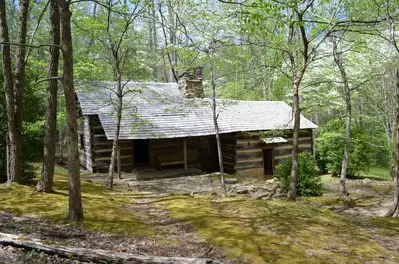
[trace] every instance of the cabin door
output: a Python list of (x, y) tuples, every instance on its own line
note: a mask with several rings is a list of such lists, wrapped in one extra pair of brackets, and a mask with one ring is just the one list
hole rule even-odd
[(143, 140), (133, 140), (133, 149), (134, 165), (143, 165), (148, 164), (150, 163), (149, 152), (149, 140), (145, 139)]
[(266, 148), (268, 149), (263, 149), (263, 161), (264, 171), (264, 175), (268, 176), (273, 175), (273, 152), (272, 148)]
[(216, 141), (215, 136), (206, 136), (200, 138), (201, 154), (201, 169), (207, 173), (218, 172), (220, 171), (220, 168), (218, 158), (218, 154), (217, 145)]

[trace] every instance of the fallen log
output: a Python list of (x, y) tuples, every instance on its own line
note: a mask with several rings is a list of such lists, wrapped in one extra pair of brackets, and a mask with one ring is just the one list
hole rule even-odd
[(22, 235), (17, 235), (2, 233), (0, 233), (0, 244), (6, 246), (10, 246), (32, 250), (32, 249), (52, 255), (57, 255), (61, 257), (96, 263), (120, 263), (155, 264), (221, 264), (221, 262), (206, 258), (169, 257), (147, 256), (107, 250), (82, 248), (67, 247), (55, 244), (57, 243), (52, 244), (38, 239), (26, 237)]

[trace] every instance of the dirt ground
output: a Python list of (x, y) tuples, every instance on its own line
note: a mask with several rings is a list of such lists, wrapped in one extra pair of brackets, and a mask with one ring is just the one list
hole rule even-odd
[[(15, 234), (24, 234), (25, 237), (30, 237), (56, 243), (63, 245), (73, 245), (73, 247), (100, 249), (131, 253), (140, 255), (163, 256), (207, 257), (234, 264), (239, 262), (226, 260), (223, 250), (211, 247), (205, 240), (199, 236), (189, 224), (169, 217), (166, 211), (158, 207), (149, 205), (130, 205), (126, 210), (134, 210), (136, 214), (146, 216), (141, 219), (142, 222), (157, 229), (153, 236), (130, 236), (130, 237), (106, 234), (107, 233), (89, 231), (81, 227), (66, 225), (62, 226), (53, 224), (47, 221), (31, 217), (20, 217), (4, 212), (0, 211), (0, 232)], [(0, 247), (0, 263), (81, 263), (80, 261), (58, 257), (11, 247)]]
[[(378, 217), (383, 217), (392, 205), (393, 199), (393, 181), (379, 180), (365, 178), (363, 179), (348, 179), (346, 185), (350, 196), (356, 203), (355, 207), (350, 207), (343, 205), (325, 205), (330, 209), (338, 212), (351, 214), (353, 215), (371, 218)], [(337, 197), (337, 193), (339, 189), (339, 179), (331, 177), (330, 175), (323, 175), (322, 179), (324, 191), (323, 197), (331, 197), (329, 198)]]

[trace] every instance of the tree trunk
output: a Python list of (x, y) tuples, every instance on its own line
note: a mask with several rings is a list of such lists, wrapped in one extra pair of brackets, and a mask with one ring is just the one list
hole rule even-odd
[(220, 264), (222, 263), (208, 258), (196, 258), (174, 257), (167, 257), (151, 256), (112, 251), (108, 250), (94, 249), (60, 246), (40, 240), (23, 236), (3, 233), (0, 233), (0, 245), (23, 248), (29, 251), (33, 250), (52, 255), (57, 255), (64, 258), (78, 260), (83, 262), (98, 263), (111, 263), (115, 264), (118, 263), (163, 264)]
[(178, 5), (174, 5), (174, 3), (172, 3), (172, 0), (168, 0), (167, 2), (168, 12), (168, 20), (169, 24), (168, 28), (169, 32), (169, 42), (172, 47), (172, 51), (169, 51), (169, 59), (170, 65), (168, 81), (171, 82), (177, 82), (175, 70), (177, 63), (177, 57), (176, 46), (177, 42), (176, 31), (177, 30), (175, 13), (174, 12), (174, 8)]
[[(58, 79), (51, 79), (48, 82), (46, 101), (45, 133), (43, 163), (40, 180), (38, 182), (36, 187), (38, 192), (51, 192), (52, 190), (54, 171), (55, 159), (56, 141), (57, 103), (57, 95)], [(51, 29), (50, 33), (51, 37), (51, 43), (60, 46), (60, 21), (58, 5), (58, 0), (51, 0), (50, 18), (51, 22)], [(58, 75), (59, 51), (59, 47), (50, 47), (50, 57), (48, 77), (53, 78)]]
[(399, 70), (397, 67), (396, 72), (396, 105), (396, 127), (397, 125), (396, 132), (396, 158), (394, 176), (394, 194), (393, 205), (390, 210), (386, 213), (386, 216), (392, 217), (394, 215), (398, 208), (399, 200)]
[(80, 171), (80, 165), (78, 145), (77, 122), (77, 113), (75, 97), (75, 92), (73, 78), (73, 55), (71, 29), (70, 22), (72, 14), (69, 9), (69, 0), (59, 0), (60, 11), (61, 31), (62, 36), (61, 43), (61, 48), (63, 55), (63, 80), (65, 99), (67, 127), (68, 151), (69, 188), (69, 215), (68, 217), (70, 222), (78, 222), (83, 220), (83, 212), (81, 194)]
[(18, 39), (19, 44), (17, 53), (16, 62), (14, 87), (15, 111), (15, 153), (12, 153), (15, 155), (14, 164), (11, 165), (14, 166), (14, 182), (21, 182), (21, 170), (22, 148), (22, 140), (21, 136), (22, 130), (23, 106), (23, 102), (25, 73), (26, 64), (25, 61), (26, 50), (25, 43), (26, 45), (27, 25), (29, 5), (29, 0), (24, 0), (20, 2), (20, 13), (19, 17), (20, 27)]
[[(5, 99), (7, 115), (7, 123), (8, 127), (7, 136), (7, 182), (10, 183), (15, 179), (15, 145), (15, 139), (16, 135), (15, 126), (15, 115), (13, 83), (13, 79), (11, 61), (11, 50), (10, 45), (2, 45), (2, 61), (3, 83), (3, 87), (5, 95)], [(0, 26), (1, 42), (9, 42), (8, 28), (6, 16), (6, 6), (4, 0), (0, 0)]]
[(287, 198), (291, 200), (296, 200), (297, 196), (297, 189), (298, 167), (298, 156), (299, 150), (298, 146), (299, 142), (300, 120), (299, 94), (299, 89), (300, 79), (296, 77), (293, 83), (293, 116), (294, 126), (293, 130), (292, 153), (292, 163), (290, 179), (290, 184), (288, 193)]
[(218, 119), (216, 106), (217, 108), (216, 99), (216, 86), (215, 82), (214, 69), (213, 63), (212, 61), (212, 66), (210, 71), (211, 77), (211, 83), (213, 96), (212, 99), (212, 106), (213, 118), (215, 130), (217, 146), (218, 153), (218, 157), (220, 172), (220, 178), (223, 197), (226, 197), (226, 189), (224, 177), (224, 169), (222, 151), (220, 137), (218, 124), (217, 117)]
[[(118, 69), (116, 75), (117, 83), (118, 87), (117, 88), (117, 104), (115, 108), (117, 112), (117, 120), (115, 132), (112, 146), (112, 150), (109, 170), (107, 180), (107, 185), (111, 191), (113, 187), (113, 183), (115, 168), (115, 161), (117, 156), (120, 128), (122, 115), (123, 99), (123, 95), (121, 79), (122, 78), (120, 73)], [(118, 168), (118, 176), (120, 179), (120, 172)], [(117, 65), (118, 58), (114, 58)]]
[[(293, 130), (292, 153), (292, 163), (290, 179), (290, 185), (288, 193), (287, 198), (291, 200), (296, 200), (297, 194), (298, 168), (299, 141), (300, 123), (300, 118), (299, 87), (308, 66), (309, 60), (309, 41), (306, 34), (305, 24), (303, 19), (304, 13), (300, 12), (296, 12), (298, 21), (298, 27), (300, 34), (302, 40), (303, 50), (300, 50), (300, 55), (303, 59), (302, 64), (300, 71), (296, 71), (297, 65), (296, 59), (294, 54), (290, 53), (289, 57), (293, 73), (295, 72), (293, 76), (293, 115), (294, 125)], [(293, 39), (294, 33), (294, 26), (292, 25), (289, 30), (289, 36), (288, 41), (289, 45)]]
[(346, 187), (346, 180), (348, 168), (350, 151), (351, 137), (351, 93), (348, 80), (343, 62), (342, 56), (339, 51), (337, 45), (335, 41), (333, 41), (333, 52), (334, 60), (337, 65), (339, 69), (342, 80), (344, 84), (345, 113), (346, 118), (345, 119), (346, 126), (345, 131), (345, 138), (344, 153), (342, 163), (340, 179), (340, 187), (339, 191), (341, 196), (347, 196), (348, 194)]
[[(14, 182), (21, 183), (21, 167), (22, 145), (21, 139), (22, 123), (23, 98), (24, 90), (25, 66), (25, 50), (27, 27), (29, 0), (20, 0), (20, 7), (18, 43), (17, 53), (15, 66), (14, 81), (13, 80), (11, 57), (11, 49), (9, 45), (3, 45), (2, 53), (3, 81), (5, 95), (7, 115), (8, 135), (8, 142), (7, 179), (8, 183)], [(0, 0), (0, 29), (1, 41), (6, 43), (10, 42), (8, 34), (8, 27), (6, 19), (6, 9), (4, 0)]]
[[(112, 150), (110, 164), (107, 180), (107, 185), (112, 191), (113, 187), (113, 183), (115, 168), (116, 158), (120, 158), (121, 157), (117, 157), (118, 145), (119, 134), (120, 130), (121, 116), (121, 110), (117, 110), (117, 123), (114, 136), (112, 147)], [(120, 173), (118, 170), (118, 178)]]
[[(157, 20), (155, 10), (155, 0), (151, 0), (149, 5), (148, 6), (148, 14), (149, 20), (148, 18), (149, 28), (149, 39), (150, 51), (152, 55), (156, 55), (157, 51), (157, 42), (156, 25), (155, 21)], [(156, 80), (158, 79), (158, 69), (156, 61), (156, 58), (151, 58), (153, 59), (152, 66), (151, 64), (153, 79)]]

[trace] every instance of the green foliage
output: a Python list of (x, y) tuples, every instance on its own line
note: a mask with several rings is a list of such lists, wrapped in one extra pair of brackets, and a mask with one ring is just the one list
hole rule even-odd
[[(345, 133), (342, 121), (337, 119), (329, 122), (322, 128), (321, 133), (317, 141), (317, 154), (319, 168), (322, 172), (326, 166), (328, 170), (333, 173), (340, 173), (343, 156), (345, 140)], [(361, 171), (367, 171), (373, 164), (373, 154), (375, 150), (373, 146), (369, 144), (370, 137), (360, 128), (355, 126), (352, 130), (351, 147), (349, 159), (348, 176), (355, 176)]]
[(38, 169), (39, 168), (26, 161), (23, 161), (21, 167), (21, 183), (23, 184), (27, 184), (31, 182), (36, 176), (36, 173)]
[(315, 155), (316, 161), (317, 166), (320, 171), (320, 172), (324, 173), (328, 173), (328, 165), (326, 160), (321, 158), (320, 155), (319, 151), (316, 151)]
[[(40, 94), (44, 87), (43, 85), (32, 85), (40, 75), (40, 63), (34, 59), (31, 59), (26, 69), (25, 87), (24, 94), (24, 102), (22, 134), (22, 157), (21, 172), (22, 182), (26, 183), (27, 182), (35, 177), (36, 167), (32, 166), (29, 162), (33, 160), (37, 160), (42, 157), (43, 149), (43, 139), (44, 135), (43, 130), (43, 118), (45, 109), (44, 100), (45, 97)], [(0, 176), (0, 183), (7, 181), (6, 168), (6, 148), (7, 120), (5, 105), (1, 102), (4, 102), (3, 93), (0, 93)], [(0, 81), (0, 88), (3, 85)]]
[(24, 122), (23, 127), (22, 136), (23, 140), (22, 144), (23, 150), (23, 156), (24, 160), (31, 161), (36, 161), (42, 157), (43, 152), (44, 124), (43, 120), (36, 121), (38, 122), (30, 123)]
[[(314, 196), (321, 195), (322, 191), (321, 180), (317, 173), (316, 168), (316, 162), (313, 156), (309, 153), (305, 152), (300, 154), (299, 155), (297, 190), (299, 196)], [(279, 187), (288, 192), (290, 182), (290, 178), (292, 162), (291, 158), (287, 158), (281, 164), (277, 166), (275, 176), (277, 180)]]

